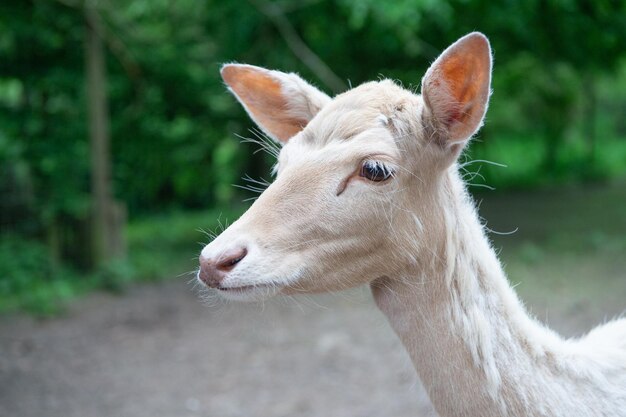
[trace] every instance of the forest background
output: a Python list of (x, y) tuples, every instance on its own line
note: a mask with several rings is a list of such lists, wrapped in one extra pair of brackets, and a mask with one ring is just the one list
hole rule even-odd
[[(505, 193), (520, 190), (538, 191), (622, 182), (626, 175), (626, 1), (523, 0), (404, 0), (385, 2), (374, 0), (233, 1), (193, 0), (2, 0), (0, 10), (0, 311), (26, 310), (43, 315), (56, 313), (65, 301), (96, 287), (121, 292), (129, 282), (173, 277), (194, 268), (194, 258), (207, 238), (199, 229), (211, 232), (243, 211), (254, 194), (234, 186), (250, 183), (240, 177), (269, 180), (273, 159), (247, 140), (258, 135), (244, 111), (226, 90), (218, 74), (222, 62), (241, 62), (297, 73), (332, 95), (369, 80), (387, 77), (417, 91), (425, 69), (448, 44), (470, 31), (481, 30), (491, 39), (495, 61), (492, 99), (486, 123), (464, 158), (473, 193)], [(623, 207), (626, 197), (624, 190), (610, 204)]]

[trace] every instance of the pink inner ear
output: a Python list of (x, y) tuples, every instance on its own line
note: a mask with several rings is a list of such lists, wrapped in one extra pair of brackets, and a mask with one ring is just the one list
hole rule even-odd
[(485, 83), (484, 75), (485, 75), (484, 69), (480, 62), (475, 55), (467, 54), (463, 54), (462, 56), (454, 57), (444, 62), (442, 70), (444, 77), (450, 87), (450, 93), (454, 96), (455, 102), (459, 104), (451, 107), (448, 119), (449, 124), (455, 121), (463, 123), (471, 116), (473, 104), (476, 99), (482, 98), (479, 90)]
[(491, 54), (487, 39), (482, 35), (475, 33), (462, 38), (446, 50), (427, 73), (424, 82), (424, 96), (437, 121), (448, 128), (448, 141), (461, 141), (470, 137), (479, 127), (486, 110), (489, 94), (491, 67)]
[(279, 140), (284, 142), (302, 130), (307, 123), (304, 119), (294, 117), (289, 114), (288, 102), (282, 91), (280, 82), (270, 75), (268, 71), (258, 68), (236, 65), (228, 65), (221, 70), (222, 77), (246, 108), (257, 124), (269, 134)]

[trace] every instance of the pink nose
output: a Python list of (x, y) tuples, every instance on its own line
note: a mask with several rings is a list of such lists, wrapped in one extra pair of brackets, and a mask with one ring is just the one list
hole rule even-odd
[(235, 248), (237, 249), (229, 250), (218, 257), (213, 259), (200, 256), (200, 270), (198, 276), (201, 281), (211, 288), (217, 288), (230, 270), (232, 270), (247, 254), (247, 248)]

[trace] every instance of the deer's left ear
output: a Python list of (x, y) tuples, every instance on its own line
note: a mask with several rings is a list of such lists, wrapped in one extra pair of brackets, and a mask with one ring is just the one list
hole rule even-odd
[(454, 148), (457, 154), (469, 138), (480, 128), (487, 108), (490, 91), (490, 87), (492, 60), (490, 47), (488, 39), (482, 33), (474, 32), (461, 38), (445, 50), (431, 66), (426, 73), (422, 81), (422, 94), (426, 107), (428, 122), (435, 131), (435, 136), (440, 143), (447, 148)]
[(250, 65), (234, 64), (225, 64), (221, 70), (221, 76), (231, 91), (240, 102), (257, 125), (267, 134), (274, 139), (283, 144), (296, 134), (301, 131), (331, 98), (306, 82), (296, 74), (270, 70)]

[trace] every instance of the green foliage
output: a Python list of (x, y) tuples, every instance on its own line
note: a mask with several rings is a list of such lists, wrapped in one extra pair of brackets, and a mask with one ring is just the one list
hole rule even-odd
[[(224, 88), (217, 72), (221, 62), (242, 61), (300, 72), (307, 78), (320, 82), (294, 55), (271, 22), (252, 2), (182, 1), (112, 0), (98, 4), (105, 23), (104, 40), (108, 51), (109, 95), (112, 124), (113, 172), (117, 197), (128, 205), (131, 216), (175, 207), (200, 208), (239, 201), (241, 193), (228, 187), (245, 171), (252, 175), (268, 172), (266, 160), (250, 157), (250, 148), (236, 147), (233, 133), (245, 134), (251, 123)], [(583, 3), (540, 0), (520, 3), (512, 2), (406, 0), (395, 2), (338, 0), (319, 2), (276, 2), (306, 43), (341, 76), (354, 84), (386, 74), (408, 85), (417, 85), (426, 67), (448, 43), (470, 30), (479, 29), (491, 36), (496, 56), (495, 93), (485, 134), (485, 148), (501, 133), (540, 138), (547, 148), (542, 175), (557, 170), (557, 154), (568, 145), (567, 135), (584, 133), (575, 121), (585, 117), (586, 79), (610, 79), (620, 66), (621, 46), (626, 38), (624, 4), (612, 2)], [(12, 171), (19, 172), (15, 187), (26, 191), (44, 230), (58, 215), (84, 216), (88, 207), (89, 156), (86, 140), (83, 53), (84, 18), (78, 2), (13, 1), (1, 5), (0, 26), (5, 34), (0, 42), (0, 140), (10, 145)], [(604, 124), (615, 124), (622, 113), (598, 111)], [(7, 187), (7, 173), (3, 174), (1, 187)], [(624, 87), (624, 74), (618, 84)]]
[(501, 135), (492, 139), (488, 145), (483, 142), (479, 134), (476, 145), (468, 150), (464, 158), (467, 163), (466, 167), (467, 171), (466, 178), (477, 187), (488, 186), (497, 190), (516, 189), (528, 189), (554, 187), (565, 184), (579, 183), (582, 181), (595, 182), (623, 176), (626, 171), (626, 141), (621, 138), (607, 138), (598, 141), (597, 157), (589, 163), (587, 144), (583, 137), (568, 137), (567, 146), (558, 147), (555, 157), (554, 166), (546, 173), (545, 164), (547, 150), (542, 136), (518, 135)]
[(0, 311), (20, 309), (26, 309), (36, 314), (45, 316), (57, 313), (60, 304), (73, 296), (80, 285), (80, 280), (69, 271), (51, 262), (45, 245), (39, 242), (12, 235), (2, 235), (0, 241)]
[(30, 240), (18, 235), (0, 235), (0, 312), (25, 310), (42, 317), (60, 314), (68, 301), (89, 290), (99, 289), (115, 293), (123, 292), (128, 286), (137, 281), (153, 281), (170, 278), (191, 279), (197, 266), (197, 256), (202, 245), (208, 242), (210, 233), (217, 232), (230, 220), (237, 218), (245, 210), (242, 205), (227, 211), (177, 212), (155, 216), (130, 223), (127, 233), (130, 254), (128, 259), (111, 261), (93, 271), (86, 273), (51, 261), (46, 245), (36, 240)]
[[(274, 4), (301, 38), (341, 78), (355, 85), (384, 75), (416, 90), (425, 69), (446, 45), (471, 30), (481, 30), (490, 37), (495, 54), (494, 90), (487, 122), (467, 157), (505, 163), (508, 169), (480, 163), (468, 164), (468, 178), (502, 189), (524, 188), (618, 177), (626, 174), (626, 62), (623, 46), (626, 42), (626, 2), (559, 0), (504, 1), (468, 0), (405, 0), (390, 2), (367, 0), (273, 0)], [(294, 54), (262, 6), (266, 1), (110, 0), (96, 2), (104, 27), (102, 35), (106, 51), (115, 197), (127, 205), (131, 220), (164, 212), (230, 207), (249, 195), (231, 185), (243, 174), (267, 177), (272, 160), (240, 144), (234, 134), (249, 136), (252, 123), (224, 87), (219, 75), (220, 64), (234, 61), (297, 72), (325, 90), (328, 86)], [(84, 56), (85, 17), (80, 0), (3, 0), (0, 5), (0, 220), (4, 255), (17, 245), (50, 267), (49, 272), (7, 274), (11, 294), (23, 293), (24, 276), (32, 273), (41, 288), (62, 298), (78, 288), (74, 282), (89, 281), (88, 285), (118, 289), (136, 277), (159, 276), (173, 256), (184, 255), (165, 243), (131, 244), (130, 261), (103, 266), (97, 271), (80, 271), (90, 208), (90, 159), (87, 135)], [(171, 237), (166, 227), (157, 242), (184, 241), (192, 236)], [(10, 271), (31, 271), (18, 255)], [(129, 230), (129, 240), (139, 232)]]

